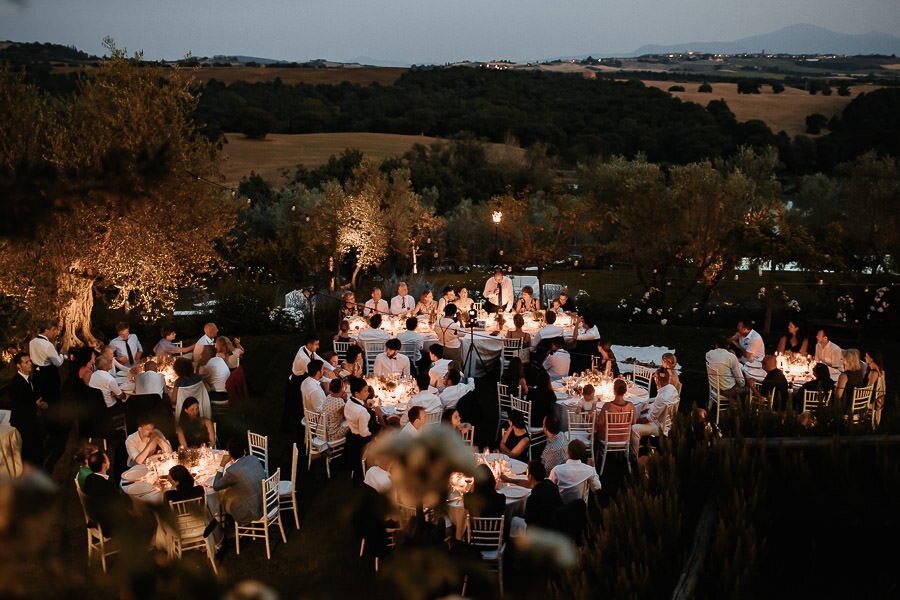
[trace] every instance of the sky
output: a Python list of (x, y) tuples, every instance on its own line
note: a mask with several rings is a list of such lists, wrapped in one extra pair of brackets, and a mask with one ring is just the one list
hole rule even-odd
[(0, 40), (55, 42), (74, 46), (92, 54), (103, 54), (102, 39), (109, 35), (130, 52), (142, 49), (146, 59), (178, 59), (190, 52), (195, 56), (240, 55), (299, 61), (321, 58), (345, 62), (365, 58), (409, 64), (439, 64), (464, 60), (506, 59), (520, 61), (593, 54), (625, 54), (643, 45), (703, 41), (725, 41), (774, 31), (790, 24), (807, 23), (850, 34), (879, 31), (900, 36), (900, 0), (443, 0), (389, 0), (136, 0), (0, 0)]

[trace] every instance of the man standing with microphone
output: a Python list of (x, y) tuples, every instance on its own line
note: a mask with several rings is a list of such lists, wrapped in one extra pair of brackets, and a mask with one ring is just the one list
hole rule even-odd
[(492, 277), (488, 279), (485, 285), (483, 295), (485, 300), (484, 307), (487, 313), (504, 312), (508, 312), (512, 311), (514, 300), (513, 284), (510, 278), (504, 276), (502, 269), (496, 268)]

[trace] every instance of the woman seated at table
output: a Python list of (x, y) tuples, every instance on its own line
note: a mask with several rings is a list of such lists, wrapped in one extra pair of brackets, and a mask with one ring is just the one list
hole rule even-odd
[(363, 375), (363, 349), (356, 345), (350, 345), (346, 353), (345, 360), (340, 366), (342, 370), (348, 372), (349, 376), (361, 378)]
[(522, 413), (516, 411), (512, 411), (508, 420), (508, 428), (503, 430), (500, 445), (501, 452), (510, 457), (518, 459), (526, 454), (530, 440), (525, 421)]
[(232, 340), (224, 336), (218, 336), (215, 341), (215, 345), (216, 355), (224, 360), (231, 371), (235, 369), (239, 366), (241, 357), (244, 355), (245, 351), (240, 342), (240, 338), (236, 337)]
[(781, 337), (778, 344), (777, 349), (778, 353), (792, 352), (804, 356), (808, 354), (808, 338), (799, 326), (792, 319), (787, 326), (787, 335)]
[(533, 295), (533, 290), (531, 286), (524, 286), (521, 291), (521, 295), (514, 305), (514, 311), (518, 314), (529, 313), (540, 310), (540, 302)]
[(441, 422), (443, 424), (451, 427), (461, 435), (463, 434), (463, 425), (459, 411), (455, 407), (444, 411), (442, 415)]
[(805, 392), (809, 391), (816, 392), (820, 397), (820, 401), (824, 401), (824, 395), (834, 391), (834, 381), (832, 380), (828, 366), (823, 363), (817, 363), (813, 368), (813, 379), (803, 384), (802, 387), (794, 391), (792, 401), (794, 409), (798, 413), (802, 411), (805, 397)]
[(527, 398), (531, 403), (531, 417), (530, 422), (535, 427), (543, 423), (544, 417), (554, 412), (557, 398), (552, 386), (552, 382), (546, 371), (540, 370), (537, 374), (535, 386), (529, 390)]
[(159, 453), (172, 453), (172, 447), (162, 432), (155, 428), (155, 424), (149, 416), (144, 416), (139, 421), (137, 430), (126, 439), (125, 446), (128, 458), (127, 467), (143, 464), (149, 457)]
[(529, 348), (531, 344), (531, 335), (523, 331), (524, 323), (524, 317), (520, 314), (515, 314), (513, 317), (513, 328), (507, 331), (506, 336), (507, 339), (515, 339), (522, 338), (522, 348)]
[(437, 312), (437, 304), (434, 300), (432, 290), (425, 290), (421, 295), (419, 300), (414, 309), (412, 314), (413, 316), (420, 315), (430, 315)]
[(497, 483), (492, 471), (487, 465), (481, 464), (476, 467), (475, 479), (472, 491), (464, 496), (463, 501), (466, 509), (472, 517), (483, 518), (493, 518), (505, 516), (506, 502), (506, 497), (496, 491)]
[(164, 497), (165, 502), (172, 502), (188, 500), (198, 498), (205, 498), (205, 491), (203, 487), (196, 484), (195, 480), (187, 468), (182, 465), (175, 465), (169, 470), (168, 474), (169, 478), (174, 486), (174, 489), (165, 492)]
[(211, 420), (200, 416), (200, 408), (198, 400), (194, 397), (190, 397), (184, 400), (181, 414), (176, 424), (176, 432), (181, 448), (195, 448), (204, 445), (212, 447), (216, 438)]
[(612, 413), (630, 413), (629, 426), (623, 433), (610, 435), (609, 442), (629, 442), (631, 434), (631, 427), (636, 421), (635, 405), (625, 399), (625, 395), (627, 392), (627, 384), (625, 380), (621, 379), (615, 379), (613, 386), (614, 398), (611, 402), (607, 402), (601, 409), (596, 422), (596, 430), (601, 442), (606, 433), (605, 429), (607, 421), (607, 416)]
[(342, 321), (350, 317), (354, 317), (360, 315), (360, 310), (355, 298), (354, 293), (348, 291), (343, 294), (342, 298), (342, 302), (339, 313)]
[(838, 405), (844, 407), (845, 412), (849, 412), (852, 405), (853, 393), (857, 387), (863, 387), (866, 385), (864, 376), (862, 370), (859, 351), (855, 349), (841, 350), (843, 371), (840, 375), (837, 381), (833, 400), (842, 403)]
[(528, 393), (528, 387), (525, 376), (524, 366), (520, 357), (512, 357), (505, 369), (501, 379), (501, 383), (507, 386), (509, 394), (519, 397), (525, 397)]
[(464, 321), (468, 319), (468, 311), (472, 308), (474, 301), (468, 295), (467, 289), (464, 285), (456, 289), (456, 299), (454, 303), (458, 306), (458, 313)]
[(355, 341), (350, 337), (350, 322), (346, 320), (342, 320), (339, 325), (339, 330), (333, 338), (333, 342), (341, 342), (346, 343)]
[[(321, 355), (323, 361), (335, 369), (339, 369), (340, 365), (338, 355), (332, 350), (325, 350)], [(327, 370), (323, 373), (327, 378), (329, 373), (334, 373)]]
[(177, 400), (177, 389), (183, 387), (189, 387), (203, 381), (200, 375), (195, 374), (192, 360), (182, 357), (175, 360), (173, 367), (176, 377), (171, 390), (171, 400), (174, 405)]
[(669, 383), (675, 387), (679, 394), (681, 394), (682, 386), (680, 379), (676, 370), (677, 362), (676, 356), (672, 353), (664, 353), (661, 358), (662, 366), (669, 372)]
[(615, 377), (619, 377), (620, 374), (616, 358), (611, 348), (611, 342), (605, 340), (598, 342), (597, 348), (598, 354), (601, 358), (598, 367), (600, 371), (608, 376)]

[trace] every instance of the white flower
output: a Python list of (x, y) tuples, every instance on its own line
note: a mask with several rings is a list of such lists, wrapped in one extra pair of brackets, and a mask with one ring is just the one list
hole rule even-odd
[(657, 309), (656, 313), (658, 314), (656, 315), (662, 315), (663, 311), (662, 309)]
[(696, 306), (692, 308), (692, 312), (696, 312), (700, 309)]
[(652, 315), (653, 310), (652, 308), (648, 308), (647, 310), (647, 314), (650, 315)]
[(664, 318), (665, 319), (661, 319), (660, 324), (664, 326), (667, 324), (668, 320)]
[(877, 310), (877, 312), (882, 313), (884, 312), (884, 309), (881, 307), (880, 306)]
[(646, 300), (650, 298), (650, 292), (645, 292), (643, 296), (643, 299)]

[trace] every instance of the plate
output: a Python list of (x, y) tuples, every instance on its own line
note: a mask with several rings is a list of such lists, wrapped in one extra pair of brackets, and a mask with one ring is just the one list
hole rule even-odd
[(154, 487), (150, 483), (146, 482), (137, 482), (132, 484), (125, 487), (124, 490), (127, 494), (134, 496), (141, 496), (149, 493), (153, 491)]
[(527, 466), (524, 462), (518, 461), (511, 459), (509, 464), (510, 472), (514, 475), (524, 475), (527, 471)]
[(146, 466), (142, 465), (137, 465), (122, 474), (122, 479), (131, 482), (135, 482), (139, 480), (148, 474), (149, 470)]
[(515, 485), (509, 485), (500, 489), (499, 492), (508, 498), (512, 499), (516, 499), (523, 498), (530, 495), (531, 491), (527, 488)]

